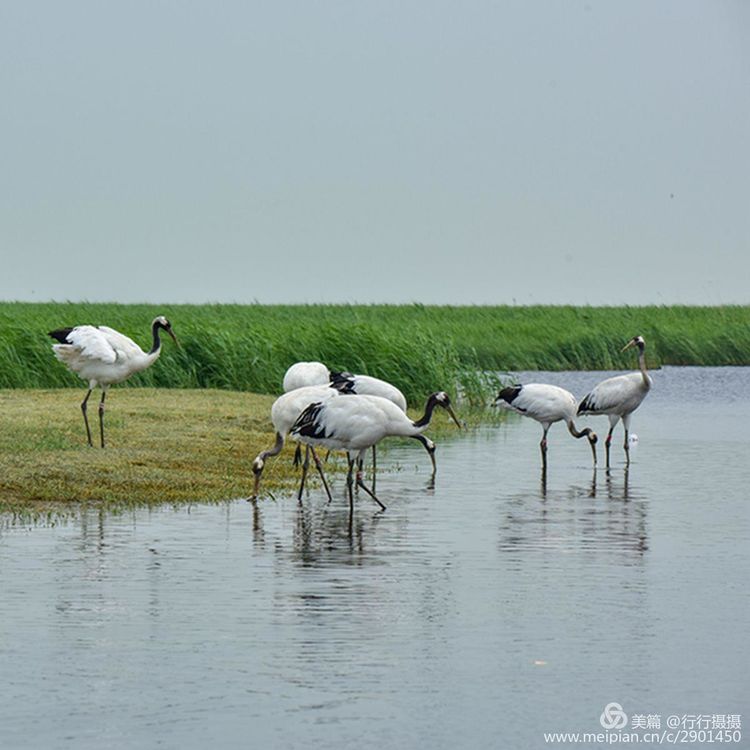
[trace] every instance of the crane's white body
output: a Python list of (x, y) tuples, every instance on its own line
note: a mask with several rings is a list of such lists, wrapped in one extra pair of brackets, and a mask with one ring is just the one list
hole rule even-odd
[(104, 388), (112, 384), (120, 383), (132, 375), (149, 367), (160, 356), (161, 348), (151, 353), (146, 353), (131, 339), (115, 330), (105, 326), (97, 327), (85, 325), (73, 328), (67, 336), (68, 343), (52, 345), (55, 356), (82, 379), (89, 382), (90, 388), (100, 386)]
[(577, 402), (572, 393), (558, 386), (532, 383), (521, 385), (517, 396), (510, 402), (500, 399), (497, 402), (499, 406), (509, 409), (540, 422), (544, 426), (548, 427), (554, 423), (559, 421), (572, 422), (576, 415)]
[(309, 386), (322, 385), (327, 385), (330, 381), (330, 372), (327, 366), (319, 362), (312, 361), (310, 362), (298, 362), (289, 367), (284, 376), (283, 381), (283, 390), (286, 392)]
[(621, 418), (628, 417), (639, 407), (651, 388), (652, 381), (649, 375), (641, 372), (634, 372), (606, 379), (597, 385), (581, 402), (580, 414), (607, 415), (615, 417), (614, 424)]
[(348, 394), (337, 399), (329, 399), (321, 403), (321, 408), (316, 416), (314, 434), (305, 434), (292, 427), (292, 436), (301, 441), (313, 445), (322, 445), (333, 450), (344, 450), (348, 452), (361, 452), (374, 445), (387, 436), (396, 436), (411, 437), (422, 433), (427, 426), (416, 427), (403, 410), (387, 399), (379, 396)]

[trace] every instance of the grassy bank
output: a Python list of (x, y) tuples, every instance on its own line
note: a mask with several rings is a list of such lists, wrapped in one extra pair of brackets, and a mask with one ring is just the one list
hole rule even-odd
[(167, 340), (160, 363), (131, 381), (136, 386), (230, 389), (277, 394), (285, 368), (299, 359), (318, 359), (335, 368), (372, 374), (395, 382), (415, 404), (433, 389), (452, 389), (457, 384), (479, 403), (496, 384), (477, 378), (477, 370), (554, 369), (617, 369), (633, 367), (632, 358), (618, 354), (624, 342), (637, 333), (647, 337), (649, 365), (750, 365), (750, 306), (602, 308), (578, 307), (491, 307), (383, 306), (137, 305), (56, 303), (44, 304), (0, 303), (0, 388), (48, 388), (81, 384), (51, 356), (48, 329), (85, 323), (110, 325), (129, 335), (144, 346), (149, 343), (149, 322), (159, 312), (168, 315), (184, 347), (179, 352)]
[[(46, 512), (71, 501), (100, 502), (114, 509), (148, 504), (221, 501), (249, 495), (253, 488), (252, 458), (275, 442), (269, 416), (273, 397), (213, 389), (192, 390), (128, 389), (112, 390), (105, 419), (108, 448), (88, 448), (79, 404), (84, 390), (0, 390), (0, 457), (0, 511)], [(289, 443), (278, 457), (269, 460), (263, 475), (262, 498), (278, 491), (292, 491), (299, 477), (291, 462), (294, 443)], [(431, 435), (455, 431), (444, 415), (438, 414)], [(88, 411), (93, 434), (98, 440), (98, 417), (95, 403)], [(428, 461), (420, 447), (415, 443), (415, 464)], [(333, 473), (337, 462), (329, 462), (328, 471)]]
[[(3, 469), (0, 479), (0, 508), (6, 509), (31, 504), (43, 509), (47, 504), (74, 500), (97, 501), (123, 506), (157, 502), (213, 501), (248, 495), (253, 484), (250, 463), (254, 455), (272, 442), (269, 426), (270, 397), (215, 390), (159, 390), (147, 389), (120, 389), (112, 393), (106, 419), (108, 446), (105, 450), (88, 448), (79, 406), (80, 394), (70, 390), (24, 390), (0, 391), (2, 426), (0, 441)], [(275, 462), (267, 473), (268, 489), (286, 485), (292, 475), (288, 460)], [(94, 435), (98, 437), (98, 418), (95, 406), (88, 411)]]

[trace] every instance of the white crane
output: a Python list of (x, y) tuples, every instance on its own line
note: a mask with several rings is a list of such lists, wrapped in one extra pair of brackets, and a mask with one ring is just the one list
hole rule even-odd
[(353, 508), (353, 495), (352, 490), (354, 465), (357, 461), (356, 485), (364, 489), (384, 510), (386, 508), (370, 488), (366, 487), (362, 479), (362, 461), (364, 452), (384, 438), (389, 436), (418, 437), (429, 424), (436, 405), (445, 408), (460, 428), (460, 424), (453, 411), (448, 395), (442, 391), (430, 395), (427, 401), (424, 414), (420, 419), (413, 421), (399, 408), (389, 400), (376, 396), (354, 395), (312, 403), (300, 415), (290, 430), (290, 434), (297, 439), (312, 446), (321, 445), (333, 450), (343, 450), (347, 452), (349, 464), (347, 479), (351, 512)]
[[(253, 494), (251, 499), (257, 498), (260, 487), (261, 476), (267, 459), (280, 453), (284, 445), (285, 440), (292, 426), (306, 407), (313, 402), (323, 402), (331, 398), (341, 398), (338, 391), (326, 384), (296, 388), (280, 396), (273, 404), (271, 410), (271, 419), (276, 431), (276, 440), (273, 447), (260, 453), (253, 461), (252, 468), (255, 478)], [(314, 460), (322, 480), (330, 501), (331, 495), (319, 460), (313, 449)], [(308, 460), (307, 455), (303, 467), (303, 474), (297, 499), (301, 499), (308, 466)]]
[(122, 382), (132, 375), (149, 367), (158, 359), (161, 349), (160, 330), (166, 331), (179, 346), (169, 321), (163, 316), (158, 316), (152, 322), (152, 348), (146, 353), (132, 340), (114, 329), (104, 326), (95, 327), (88, 325), (59, 329), (48, 334), (59, 343), (53, 345), (55, 356), (81, 378), (89, 383), (89, 389), (81, 405), (89, 445), (93, 447), (91, 433), (87, 417), (87, 402), (94, 388), (101, 387), (102, 393), (99, 410), (101, 448), (105, 446), (103, 421), (105, 396), (110, 385)]
[(543, 435), (540, 443), (543, 471), (547, 469), (547, 434), (552, 424), (564, 420), (570, 433), (576, 438), (587, 437), (592, 450), (594, 463), (596, 466), (596, 450), (597, 436), (589, 427), (579, 432), (574, 423), (577, 401), (569, 391), (554, 385), (532, 383), (503, 388), (499, 393), (494, 404), (510, 409), (539, 422), (543, 428)]
[(641, 403), (648, 393), (652, 385), (652, 380), (648, 374), (645, 363), (645, 342), (642, 336), (636, 336), (623, 347), (622, 352), (635, 345), (638, 349), (639, 371), (609, 378), (596, 385), (592, 391), (582, 399), (577, 409), (577, 414), (605, 414), (609, 416), (610, 428), (605, 441), (606, 457), (606, 467), (610, 467), (610, 448), (613, 430), (621, 418), (625, 431), (624, 446), (627, 466), (630, 462), (629, 428), (631, 414)]

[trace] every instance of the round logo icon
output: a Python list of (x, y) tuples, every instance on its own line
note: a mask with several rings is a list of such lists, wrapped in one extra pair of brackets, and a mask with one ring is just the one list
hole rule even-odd
[(613, 729), (621, 729), (626, 726), (628, 719), (627, 715), (620, 704), (616, 702), (610, 702), (605, 707), (603, 712), (600, 717), (600, 722), (603, 728), (610, 730)]

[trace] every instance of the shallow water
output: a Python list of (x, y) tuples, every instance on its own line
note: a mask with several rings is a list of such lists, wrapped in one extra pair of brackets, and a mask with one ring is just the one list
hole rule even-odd
[[(549, 474), (542, 484), (538, 444), (542, 429), (531, 420), (514, 417), (504, 424), (439, 440), (437, 481), (430, 485), (427, 456), (415, 442), (381, 453), (378, 493), (389, 509), (383, 514), (362, 494), (350, 527), (342, 479), (335, 477), (335, 503), (326, 506), (319, 488), (312, 488), (300, 508), (295, 499), (139, 511), (115, 517), (92, 509), (55, 526), (4, 524), (0, 529), (0, 744), (3, 748), (408, 747), (544, 747), (543, 731), (603, 731), (598, 719), (606, 703), (617, 701), (630, 714), (742, 714), (750, 696), (747, 668), (749, 562), (748, 463), (750, 404), (750, 370), (669, 367), (654, 373), (654, 389), (632, 420), (639, 439), (630, 470), (624, 471), (621, 426), (615, 434), (613, 470), (592, 470), (587, 442), (573, 440), (561, 424), (549, 431)], [(606, 373), (532, 373), (518, 380), (559, 383), (581, 396)], [(606, 417), (583, 421), (605, 435)]]

